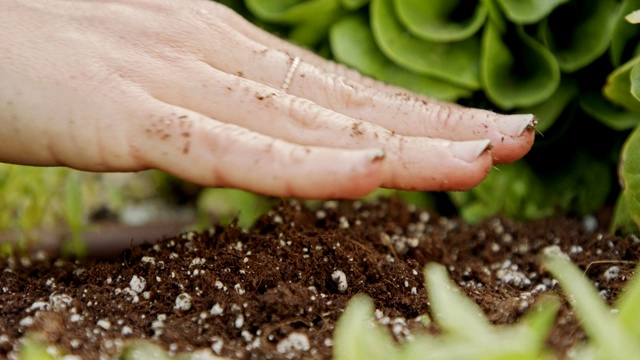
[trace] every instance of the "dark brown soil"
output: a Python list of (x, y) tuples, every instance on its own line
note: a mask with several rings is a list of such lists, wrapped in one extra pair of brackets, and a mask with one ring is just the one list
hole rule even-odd
[[(310, 210), (295, 202), (283, 203), (261, 218), (253, 229), (246, 231), (234, 226), (213, 229), (203, 234), (187, 233), (149, 245), (135, 246), (110, 261), (89, 259), (76, 261), (49, 258), (40, 252), (28, 257), (0, 261), (0, 357), (11, 357), (26, 332), (41, 332), (51, 343), (59, 344), (69, 353), (88, 359), (114, 354), (122, 345), (121, 339), (150, 339), (172, 352), (191, 351), (204, 348), (231, 358), (331, 358), (332, 331), (348, 300), (357, 293), (365, 293), (374, 299), (380, 323), (395, 324), (394, 335), (400, 340), (410, 333), (423, 330), (415, 318), (429, 311), (421, 270), (427, 262), (445, 263), (451, 276), (496, 324), (514, 323), (542, 293), (558, 290), (554, 280), (540, 267), (537, 256), (547, 247), (557, 245), (583, 268), (607, 300), (613, 300), (632, 273), (640, 251), (637, 237), (613, 237), (596, 224), (597, 218), (561, 218), (525, 223), (496, 218), (472, 227), (457, 219), (441, 217), (406, 206), (396, 199), (373, 203), (349, 202), (327, 202), (320, 209)], [(548, 342), (561, 356), (585, 337), (573, 314), (564, 303)], [(338, 271), (345, 273), (348, 287), (340, 289), (334, 275)], [(298, 350), (290, 336), (298, 336)], [(190, 298), (190, 307), (180, 303)]]

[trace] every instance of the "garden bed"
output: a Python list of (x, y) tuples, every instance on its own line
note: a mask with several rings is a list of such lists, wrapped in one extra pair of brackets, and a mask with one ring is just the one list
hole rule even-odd
[[(459, 219), (443, 217), (408, 206), (396, 199), (370, 202), (327, 202), (312, 210), (297, 202), (288, 200), (273, 208), (248, 231), (233, 225), (158, 240), (155, 244), (134, 245), (111, 259), (64, 260), (38, 252), (29, 257), (0, 259), (0, 357), (13, 357), (26, 333), (60, 346), (58, 351), (91, 360), (118, 353), (128, 340), (148, 339), (172, 353), (201, 350), (231, 358), (324, 359), (332, 357), (334, 327), (350, 297), (363, 292), (374, 300), (378, 322), (386, 325), (400, 343), (423, 331), (438, 332), (437, 324), (424, 325), (420, 315), (429, 313), (429, 304), (424, 286), (423, 267), (430, 262), (445, 264), (452, 279), (481, 307), (489, 319), (496, 324), (514, 324), (541, 295), (560, 291), (554, 278), (538, 263), (541, 252), (558, 247), (583, 269), (607, 301), (613, 301), (633, 272), (640, 250), (637, 238), (611, 236), (604, 229), (607, 217), (559, 218), (523, 223), (495, 217), (477, 225), (468, 225)], [(547, 343), (562, 359), (586, 337), (567, 303), (563, 302)]]

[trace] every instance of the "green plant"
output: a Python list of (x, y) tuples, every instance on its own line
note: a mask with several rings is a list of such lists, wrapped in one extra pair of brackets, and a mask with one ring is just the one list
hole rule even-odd
[[(425, 270), (426, 285), (431, 303), (430, 311), (441, 332), (438, 336), (428, 333), (415, 335), (413, 340), (398, 344), (385, 327), (376, 323), (373, 317), (373, 302), (365, 295), (358, 295), (351, 299), (335, 330), (334, 337), (334, 355), (337, 360), (383, 359), (556, 359), (545, 344), (559, 304), (555, 297), (543, 297), (532, 310), (515, 325), (505, 326), (492, 325), (473, 301), (461, 294), (456, 285), (448, 279), (446, 270), (442, 265), (429, 264)], [(543, 263), (563, 287), (566, 298), (574, 308), (588, 337), (587, 341), (576, 350), (575, 359), (635, 359), (640, 357), (640, 310), (637, 305), (640, 300), (640, 281), (636, 279), (628, 284), (625, 291), (613, 307), (619, 313), (615, 316), (579, 269), (566, 258), (557, 255), (544, 258)]]
[[(637, 306), (640, 300), (640, 279), (635, 279), (626, 285), (625, 290), (611, 309), (606, 305), (593, 286), (589, 282), (581, 271), (567, 259), (559, 256), (550, 256), (544, 260), (544, 264), (559, 282), (563, 289), (566, 297), (574, 309), (589, 340), (578, 349), (575, 359), (636, 359), (640, 357), (640, 310)], [(612, 309), (616, 309), (617, 315), (612, 314)]]
[[(623, 150), (623, 142), (640, 121), (640, 29), (627, 21), (625, 16), (640, 7), (640, 0), (555, 0), (539, 1), (483, 0), (448, 1), (388, 0), (353, 1), (343, 0), (245, 0), (246, 7), (259, 20), (281, 26), (292, 41), (314, 49), (367, 75), (433, 97), (503, 112), (531, 112), (538, 115), (540, 136), (530, 154), (518, 166), (499, 166), (481, 185), (464, 194), (452, 193), (451, 199), (468, 221), (475, 221), (498, 214), (528, 219), (564, 212), (584, 214), (598, 210), (608, 201), (612, 202), (620, 192), (615, 179), (621, 153), (628, 161), (622, 165), (622, 179), (626, 187), (623, 195), (628, 205), (618, 209), (615, 223), (619, 229), (635, 229), (640, 220), (640, 183), (633, 180), (636, 136), (631, 136)], [(502, 184), (510, 184), (504, 197), (486, 196)], [(300, 36), (307, 31), (313, 31), (313, 36)]]
[(89, 216), (103, 206), (118, 214), (129, 203), (153, 197), (161, 197), (164, 188), (172, 180), (167, 175), (159, 172), (147, 172), (126, 178), (119, 178), (123, 174), (99, 174), (83, 172), (61, 167), (36, 167), (0, 164), (0, 252), (0, 256), (7, 256), (16, 251), (27, 251), (32, 244), (38, 243), (43, 231), (62, 232), (67, 235), (62, 248), (64, 254), (80, 257), (86, 253), (86, 245), (82, 238), (83, 233), (91, 230)]
[(524, 318), (516, 325), (508, 326), (494, 326), (483, 316), (481, 311), (473, 301), (462, 294), (448, 277), (445, 267), (429, 263), (425, 270), (426, 285), (431, 303), (430, 311), (434, 316), (433, 320), (441, 330), (441, 334), (435, 335), (426, 333), (416, 335), (410, 340), (401, 345), (397, 344), (386, 328), (373, 321), (373, 304), (369, 298), (363, 295), (359, 295), (351, 299), (334, 332), (334, 355), (337, 360), (382, 359), (547, 359), (552, 357), (544, 343), (554, 319), (559, 303), (551, 297), (541, 302)]

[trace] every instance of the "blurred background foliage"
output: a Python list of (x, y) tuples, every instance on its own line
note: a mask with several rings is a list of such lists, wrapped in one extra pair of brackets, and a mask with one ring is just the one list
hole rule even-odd
[[(450, 193), (447, 199), (438, 197), (437, 205), (449, 202), (467, 221), (476, 222), (489, 216), (502, 215), (524, 219), (533, 219), (561, 213), (588, 214), (614, 203), (621, 193), (620, 182), (626, 186), (616, 212), (615, 226), (619, 229), (634, 229), (632, 221), (640, 222), (640, 180), (634, 182), (633, 173), (640, 173), (640, 162), (627, 161), (621, 163), (621, 158), (633, 160), (635, 137), (629, 135), (640, 121), (640, 70), (640, 27), (625, 20), (626, 15), (640, 8), (640, 0), (548, 0), (544, 1), (502, 0), (306, 0), (245, 0), (245, 6), (254, 22), (280, 26), (278, 32), (294, 42), (358, 70), (367, 75), (435, 98), (505, 113), (535, 113), (540, 119), (535, 147), (524, 160), (514, 164), (497, 166), (482, 184), (470, 191)], [(433, 196), (416, 192), (415, 197)]]
[[(429, 0), (220, 0), (260, 27), (372, 77), (434, 98), (505, 113), (535, 113), (539, 118), (536, 143), (525, 159), (514, 164), (497, 166), (482, 184), (468, 192), (436, 193), (398, 193), (407, 201), (448, 214), (458, 213), (471, 223), (496, 214), (521, 219), (532, 219), (564, 213), (589, 214), (616, 203), (613, 229), (636, 231), (640, 218), (640, 156), (640, 133), (635, 130), (640, 120), (640, 27), (625, 20), (625, 16), (640, 7), (640, 0)], [(201, 189), (159, 172), (146, 172), (134, 175), (114, 174), (89, 174), (61, 168), (37, 168), (0, 164), (0, 233), (11, 233), (20, 238), (23, 246), (37, 239), (35, 229), (64, 225), (71, 230), (71, 250), (82, 252), (78, 236), (96, 217), (107, 216), (126, 222), (139, 223), (144, 209), (150, 201), (157, 207), (187, 207), (197, 210), (200, 227), (214, 221), (227, 222), (239, 215), (241, 225), (247, 226), (270, 206), (271, 199), (235, 190)], [(389, 195), (397, 192), (384, 190), (375, 193)]]

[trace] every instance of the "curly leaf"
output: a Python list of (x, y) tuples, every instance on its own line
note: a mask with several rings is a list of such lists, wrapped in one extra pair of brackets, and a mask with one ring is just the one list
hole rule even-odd
[(606, 98), (613, 103), (619, 105), (632, 112), (640, 113), (640, 102), (631, 92), (632, 87), (631, 74), (633, 67), (640, 63), (640, 56), (638, 56), (613, 71), (607, 78), (607, 82), (603, 90), (603, 93)]
[(584, 67), (592, 62), (606, 51), (609, 45), (613, 28), (619, 12), (619, 7), (616, 0), (609, 0), (587, 1), (573, 1), (558, 7), (547, 19), (547, 23), (542, 25), (542, 36), (546, 44), (555, 56), (562, 70), (566, 72), (574, 72)]
[(624, 0), (621, 5), (621, 9), (616, 20), (611, 38), (610, 53), (613, 64), (616, 67), (620, 65), (629, 54), (632, 42), (630, 40), (637, 38), (640, 33), (640, 27), (632, 24), (625, 20), (625, 15), (629, 14), (632, 11), (640, 8), (640, 0)]
[(292, 25), (304, 23), (308, 21), (316, 21), (335, 13), (340, 9), (341, 5), (340, 0), (311, 0), (307, 1), (301, 0), (245, 0), (246, 6), (255, 16), (261, 20), (269, 22)]
[(389, 60), (378, 48), (375, 43), (369, 27), (365, 19), (356, 15), (343, 18), (332, 26), (329, 36), (331, 48), (334, 58), (340, 62), (355, 68), (364, 74), (395, 85), (403, 87), (415, 92), (449, 101), (454, 101), (462, 97), (469, 97), (472, 92), (440, 80), (434, 79), (424, 75), (420, 75), (400, 67)]
[(442, 42), (458, 41), (468, 38), (478, 31), (485, 21), (487, 16), (487, 8), (476, 0), (395, 0), (394, 4), (398, 18), (407, 29), (416, 36), (429, 41)]
[(602, 95), (594, 92), (586, 92), (580, 96), (580, 107), (590, 116), (612, 129), (619, 131), (631, 129), (640, 123), (640, 115), (623, 108), (615, 105), (606, 100)]
[(530, 24), (538, 22), (547, 16), (559, 5), (565, 3), (570, 0), (497, 0), (507, 17), (513, 22), (519, 24)]
[(539, 43), (524, 33), (521, 28), (517, 28), (517, 36), (503, 36), (491, 22), (485, 26), (482, 42), (482, 58), (481, 62), (483, 83), (487, 96), (496, 104), (504, 109), (531, 106), (545, 100), (551, 96), (558, 86), (560, 81), (560, 72), (557, 64), (550, 52)]
[(640, 127), (637, 127), (632, 133), (627, 140), (622, 151), (619, 171), (622, 184), (624, 189), (623, 194), (629, 214), (635, 223), (640, 227)]
[(460, 42), (448, 43), (439, 43), (427, 41), (416, 37), (409, 34), (399, 21), (396, 16), (392, 0), (372, 0), (370, 11), (372, 32), (381, 51), (396, 64), (418, 73), (435, 77), (474, 90), (480, 87), (478, 66), (479, 50), (479, 42), (477, 38), (473, 37)]
[(562, 113), (570, 102), (576, 97), (579, 91), (577, 82), (572, 79), (564, 78), (554, 93), (546, 100), (541, 103), (518, 110), (518, 113), (530, 113), (535, 114), (538, 118), (538, 123), (536, 126), (536, 130), (543, 132), (547, 130), (558, 118)]
[(517, 162), (512, 164), (502, 165), (497, 169), (491, 172), (482, 183), (469, 191), (461, 192), (450, 192), (449, 195), (452, 201), (459, 209), (464, 220), (471, 223), (476, 223), (486, 218), (499, 214), (516, 218), (534, 219), (552, 215), (554, 211), (554, 204), (542, 204), (543, 199), (550, 199), (546, 196), (545, 187), (536, 176), (530, 167), (525, 162)]
[(505, 19), (503, 14), (499, 7), (494, 0), (481, 0), (487, 9), (488, 13), (488, 21), (492, 22), (501, 32), (505, 32), (507, 25), (507, 20)]
[(345, 8), (349, 10), (356, 10), (369, 3), (369, 0), (342, 0), (342, 3)]

